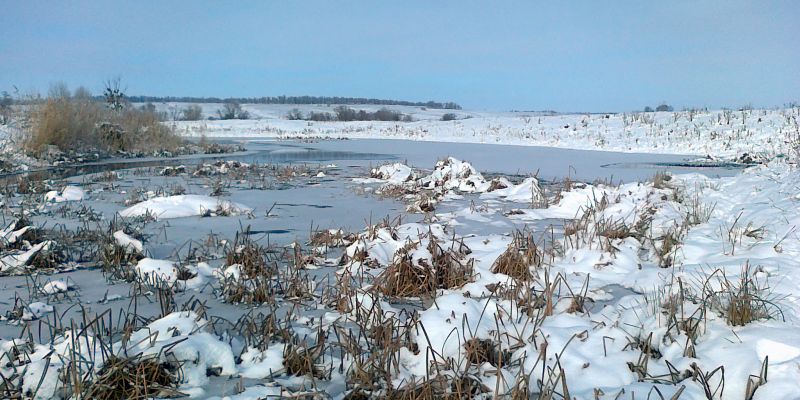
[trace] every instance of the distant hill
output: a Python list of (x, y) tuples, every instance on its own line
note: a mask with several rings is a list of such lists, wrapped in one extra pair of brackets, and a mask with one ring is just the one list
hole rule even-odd
[(135, 103), (160, 102), (203, 103), (226, 103), (230, 102), (256, 104), (315, 104), (360, 105), (364, 104), (383, 105), (396, 105), (425, 107), (435, 109), (446, 109), (459, 110), (463, 107), (454, 102), (437, 102), (433, 101), (421, 102), (367, 98), (328, 96), (282, 96), (260, 97), (236, 97), (228, 98), (206, 97), (150, 96), (126, 96), (128, 100)]

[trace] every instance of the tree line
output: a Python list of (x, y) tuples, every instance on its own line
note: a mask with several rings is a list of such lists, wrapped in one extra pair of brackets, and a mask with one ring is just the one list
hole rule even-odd
[(352, 97), (326, 96), (285, 96), (256, 97), (231, 97), (227, 98), (209, 97), (171, 96), (128, 96), (128, 100), (135, 103), (158, 102), (206, 103), (273, 104), (294, 104), (298, 105), (313, 104), (335, 104), (356, 105), (360, 104), (379, 105), (392, 105), (426, 107), (433, 109), (446, 109), (459, 110), (463, 107), (454, 102), (438, 102), (434, 101), (418, 102), (398, 100)]

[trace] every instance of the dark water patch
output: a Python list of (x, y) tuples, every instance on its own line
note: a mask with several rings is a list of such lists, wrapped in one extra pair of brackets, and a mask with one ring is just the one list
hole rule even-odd
[(322, 162), (327, 162), (341, 160), (346, 160), (351, 161), (356, 160), (360, 161), (367, 160), (387, 160), (394, 159), (395, 156), (388, 154), (383, 154), (372, 152), (358, 152), (346, 150), (330, 149), (322, 149), (302, 144), (267, 142), (250, 143), (250, 148), (255, 151), (254, 153), (235, 158), (236, 159), (243, 162), (264, 164), (287, 163)]
[(309, 207), (321, 209), (331, 208), (334, 206), (328, 205), (307, 204), (301, 203), (277, 203), (274, 205), (278, 206), (299, 207)]
[(249, 230), (245, 232), (248, 235), (260, 235), (281, 234), (288, 234), (292, 232), (292, 230), (282, 229), (273, 229), (269, 230)]
[(644, 162), (622, 163), (612, 163), (601, 165), (602, 168), (615, 168), (638, 169), (667, 169), (696, 170), (705, 173), (709, 170), (714, 170), (735, 171), (742, 170), (754, 164), (747, 164), (734, 162), (718, 161), (679, 161), (677, 162)]

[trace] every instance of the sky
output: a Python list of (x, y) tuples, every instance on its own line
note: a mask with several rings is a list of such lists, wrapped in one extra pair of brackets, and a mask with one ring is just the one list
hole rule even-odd
[(46, 93), (51, 82), (63, 82), (72, 87), (83, 85), (99, 93), (105, 80), (120, 76), (129, 95), (242, 97), (284, 95), (313, 95), (367, 97), (422, 101), (454, 101), (470, 109), (504, 110), (629, 111), (666, 102), (676, 107), (774, 107), (800, 99), (800, 1), (554, 1), (550, 2), (422, 1), (80, 1), (58, 2), (0, 0), (0, 90)]

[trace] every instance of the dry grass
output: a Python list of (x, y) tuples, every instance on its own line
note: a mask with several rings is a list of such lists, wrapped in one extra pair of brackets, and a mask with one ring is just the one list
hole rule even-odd
[[(74, 239), (75, 235), (66, 234), (64, 230), (50, 229), (44, 229), (44, 225), (35, 227), (26, 217), (21, 217), (6, 226), (14, 231), (23, 231), (11, 242), (0, 238), (0, 249), (5, 251), (4, 256), (16, 260), (7, 265), (3, 260), (5, 270), (0, 275), (26, 274), (34, 272), (53, 272), (62, 267), (70, 258), (71, 254), (66, 242)], [(26, 259), (15, 258), (28, 251), (34, 251), (31, 257)], [(38, 245), (39, 251), (34, 250)]]
[(472, 364), (480, 366), (485, 363), (489, 363), (496, 367), (500, 367), (506, 364), (507, 359), (510, 358), (510, 355), (500, 350), (499, 346), (499, 342), (492, 340), (485, 339), (471, 338), (464, 343), (464, 347), (466, 354), (466, 359)]
[(559, 203), (563, 197), (563, 192), (571, 192), (575, 186), (575, 182), (568, 175), (563, 181), (561, 185), (556, 187), (554, 196), (554, 203)]
[(284, 356), (283, 364), (287, 374), (291, 375), (300, 376), (306, 375), (316, 377), (324, 377), (323, 371), (316, 365), (317, 361), (323, 354), (326, 346), (325, 337), (325, 332), (320, 328), (317, 333), (314, 344), (310, 345), (305, 339), (301, 340), (296, 336), (290, 340), (288, 344), (284, 346), (283, 356)]
[(251, 312), (241, 317), (233, 327), (245, 340), (247, 344), (260, 350), (266, 350), (270, 343), (277, 341), (289, 341), (292, 337), (292, 331), (290, 322), (292, 318), (292, 311), (291, 309), (283, 319), (279, 318), (277, 306), (271, 304), (267, 313), (259, 313), (255, 315)]
[[(480, 398), (484, 398), (491, 390), (483, 384), (478, 377), (471, 374), (453, 376), (441, 375), (420, 381), (414, 380), (407, 383), (399, 389), (390, 389), (387, 393), (376, 397), (383, 398), (405, 400), (430, 400), (437, 399), (454, 400)], [(368, 398), (374, 398), (377, 396), (372, 396)]]
[(708, 222), (713, 214), (716, 207), (716, 203), (708, 205), (701, 202), (700, 197), (700, 193), (696, 191), (692, 197), (690, 198), (688, 202), (684, 202), (687, 208), (685, 219), (690, 226), (693, 226)]
[(32, 114), (33, 127), (30, 138), (25, 144), (28, 149), (34, 151), (42, 151), (46, 145), (55, 145), (62, 149), (71, 149), (88, 148), (95, 144), (97, 138), (95, 130), (96, 125), (102, 120), (103, 110), (100, 104), (90, 99), (74, 99), (67, 97), (51, 97), (43, 104), (33, 109)]
[(378, 189), (375, 193), (384, 198), (402, 198), (408, 195), (414, 195), (418, 192), (413, 188), (405, 185), (399, 184), (385, 184)]
[(133, 252), (127, 248), (112, 242), (104, 246), (100, 255), (101, 265), (104, 273), (109, 274), (111, 278), (131, 282), (136, 279), (136, 274), (132, 267), (143, 257)]
[(660, 239), (660, 245), (655, 245), (656, 241), (653, 241), (660, 267), (665, 268), (673, 267), (678, 249), (681, 244), (685, 232), (683, 228), (679, 228), (668, 230)]
[(407, 212), (424, 213), (429, 213), (435, 211), (436, 200), (430, 196), (424, 193), (420, 193), (417, 197), (413, 202), (413, 203), (408, 205), (406, 210)]
[(669, 183), (673, 178), (665, 171), (659, 171), (654, 175), (652, 179), (653, 183), (653, 187), (657, 189), (665, 189), (670, 188)]
[(376, 286), (380, 292), (388, 296), (407, 297), (416, 297), (433, 293), (435, 292), (437, 286), (435, 272), (430, 266), (424, 265), (417, 265), (412, 258), (407, 245), (407, 247), (399, 250), (392, 262), (376, 279)]
[(16, 192), (20, 194), (34, 194), (43, 193), (47, 190), (47, 186), (44, 181), (32, 179), (28, 174), (24, 174), (17, 178)]
[(307, 375), (312, 376), (316, 376), (320, 375), (320, 371), (317, 369), (312, 352), (301, 346), (293, 345), (287, 345), (284, 350), (284, 359), (283, 364), (286, 370), (287, 374), (291, 375), (300, 376)]
[(451, 248), (445, 249), (434, 239), (432, 234), (428, 233), (431, 238), (427, 249), (432, 256), (433, 265), (435, 272), (437, 287), (444, 289), (451, 289), (460, 287), (471, 281), (474, 273), (473, 263), (475, 259), (463, 260), (472, 251), (464, 245), (463, 241), (457, 242), (454, 238), (451, 244)]
[(492, 267), (492, 272), (505, 274), (519, 281), (531, 281), (534, 277), (530, 269), (542, 266), (543, 256), (530, 233), (525, 233), (520, 231), (516, 231), (512, 240), (507, 249), (497, 258)]
[(598, 222), (598, 230), (599, 235), (611, 240), (625, 239), (626, 238), (636, 236), (634, 230), (621, 220), (614, 220), (606, 219)]
[(292, 180), (296, 177), (305, 176), (310, 176), (310, 168), (306, 165), (286, 165), (284, 166), (272, 166), (274, 177), (280, 182), (287, 182)]
[(226, 248), (226, 266), (238, 266), (239, 277), (231, 276), (222, 276), (219, 282), (221, 295), (229, 303), (259, 304), (273, 301), (275, 294), (275, 288), (273, 284), (273, 277), (277, 275), (277, 266), (267, 261), (264, 250), (248, 238), (250, 236), (246, 233), (237, 233), (236, 237), (232, 244)]
[(184, 394), (176, 390), (177, 380), (173, 373), (154, 357), (140, 357), (122, 358), (111, 356), (97, 373), (96, 377), (88, 386), (82, 398), (104, 400), (128, 399), (133, 400), (142, 400), (155, 397), (164, 398), (184, 397)]
[(453, 247), (445, 249), (429, 234), (430, 241), (427, 249), (432, 257), (429, 264), (427, 259), (414, 260), (411, 255), (412, 251), (418, 247), (422, 242), (410, 242), (396, 253), (392, 263), (375, 279), (376, 286), (380, 292), (388, 296), (407, 297), (416, 297), (435, 294), (437, 289), (451, 289), (460, 287), (472, 280), (473, 272), (473, 259), (464, 261), (464, 257), (469, 251), (463, 243), (453, 242)]
[(32, 108), (30, 118), (32, 126), (29, 136), (24, 144), (26, 149), (36, 155), (42, 155), (48, 145), (56, 145), (60, 151), (86, 151), (97, 150), (113, 152), (118, 151), (152, 154), (156, 152), (173, 151), (182, 145), (183, 141), (167, 126), (160, 122), (157, 114), (153, 111), (129, 106), (122, 111), (112, 111), (90, 97), (71, 97), (63, 95), (49, 97), (44, 103)]
[(329, 229), (312, 233), (309, 242), (310, 245), (317, 247), (327, 247), (332, 248), (348, 246), (357, 240), (357, 236), (354, 234), (348, 233), (340, 229)]
[(734, 326), (743, 326), (754, 321), (768, 319), (783, 319), (783, 313), (777, 305), (777, 299), (772, 298), (769, 288), (765, 282), (759, 282), (756, 278), (757, 269), (752, 268), (746, 263), (738, 279), (732, 280), (720, 271), (716, 271), (711, 275), (720, 277), (722, 288), (718, 291), (713, 291), (706, 289), (707, 301), (723, 314), (728, 324)]
[(493, 179), (490, 181), (490, 185), (486, 192), (491, 192), (496, 190), (505, 189), (509, 187), (499, 179)]

